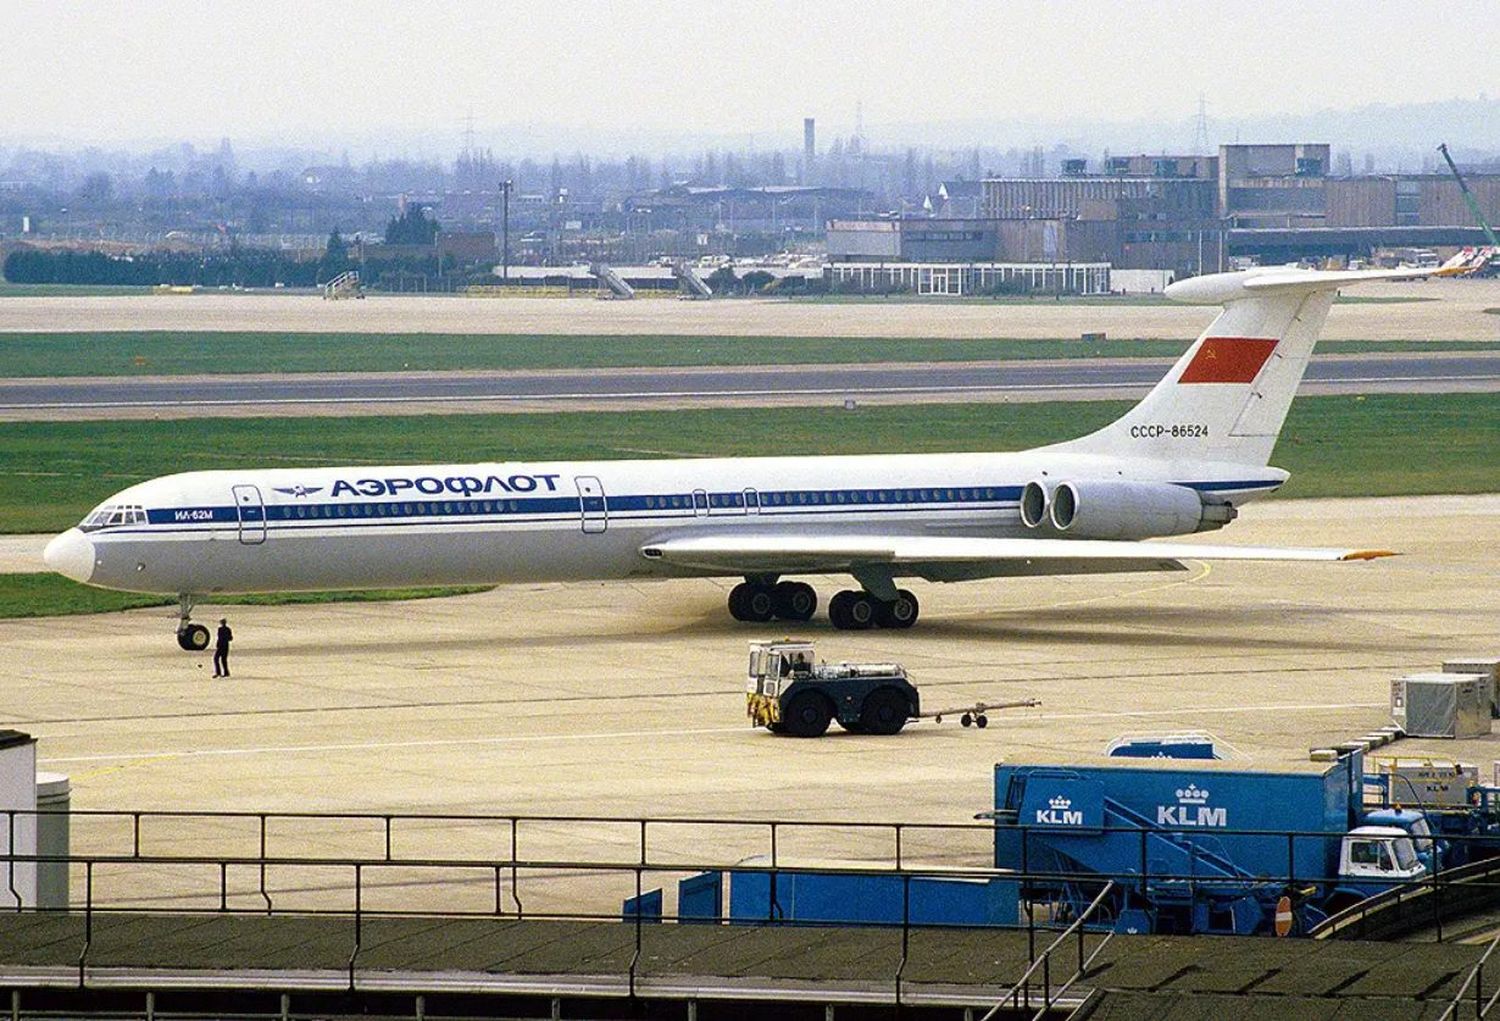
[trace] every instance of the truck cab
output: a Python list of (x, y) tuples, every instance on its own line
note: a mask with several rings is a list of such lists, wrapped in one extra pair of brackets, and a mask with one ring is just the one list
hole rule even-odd
[(1444, 842), (1434, 839), (1433, 830), (1425, 813), (1414, 809), (1396, 808), (1386, 808), (1369, 812), (1364, 816), (1363, 824), (1367, 826), (1392, 827), (1400, 830), (1409, 835), (1420, 861), (1431, 871), (1442, 862), (1435, 862), (1436, 858), (1443, 855), (1447, 849)]
[(747, 675), (747, 713), (755, 726), (764, 726), (776, 730), (780, 720), (780, 700), (783, 690), (800, 677), (810, 676), (815, 662), (813, 643), (805, 641), (785, 639), (784, 640), (751, 642)]
[(1351, 830), (1342, 840), (1339, 873), (1341, 887), (1354, 889), (1368, 896), (1394, 885), (1411, 882), (1423, 878), (1431, 871), (1419, 854), (1412, 836), (1407, 830), (1394, 826), (1365, 825)]

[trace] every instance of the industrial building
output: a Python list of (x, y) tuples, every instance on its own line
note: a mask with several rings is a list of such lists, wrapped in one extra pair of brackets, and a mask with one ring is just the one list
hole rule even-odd
[[(1221, 145), (1217, 155), (1142, 155), (1109, 157), (1092, 169), (1084, 159), (1065, 160), (1058, 176), (990, 177), (978, 182), (946, 182), (927, 203), (928, 217), (831, 219), (826, 235), (835, 280), (864, 279), (871, 274), (844, 265), (874, 262), (959, 266), (984, 263), (1104, 263), (1121, 270), (1159, 270), (1178, 276), (1223, 270), (1235, 256), (1269, 262), (1314, 258), (1367, 258), (1376, 250), (1395, 247), (1450, 248), (1485, 243), (1453, 178), (1439, 174), (1329, 177), (1330, 145), (1324, 144)], [(1491, 222), (1500, 221), (1500, 175), (1471, 176), (1470, 188)], [(893, 270), (881, 279), (904, 279), (911, 274)]]
[(1009, 293), (1032, 293), (1107, 294), (1111, 292), (1111, 267), (1107, 262), (1063, 263), (1058, 264), (982, 262), (950, 263), (891, 262), (887, 263), (832, 263), (830, 269), (830, 290), (869, 293), (905, 292), (936, 296), (989, 295)]

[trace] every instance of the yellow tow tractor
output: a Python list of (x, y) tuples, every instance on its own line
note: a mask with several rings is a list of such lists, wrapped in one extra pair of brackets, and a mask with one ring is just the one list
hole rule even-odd
[(765, 727), (774, 733), (800, 737), (821, 737), (834, 719), (849, 732), (882, 735), (897, 734), (910, 719), (931, 718), (940, 723), (944, 716), (960, 716), (963, 726), (986, 727), (990, 710), (1039, 705), (1035, 699), (998, 703), (975, 703), (968, 706), (923, 713), (918, 692), (901, 665), (893, 663), (820, 663), (815, 659), (813, 642), (790, 639), (751, 641), (747, 680), (747, 715), (754, 726)]

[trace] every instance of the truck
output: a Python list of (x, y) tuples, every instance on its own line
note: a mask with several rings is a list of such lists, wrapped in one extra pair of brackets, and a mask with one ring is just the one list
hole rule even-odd
[(1471, 842), (1443, 838), (1443, 834), (1495, 835), (1494, 790), (1471, 784), (1442, 813), (1390, 795), (1398, 787), (1388, 770), (1366, 774), (1362, 752), (1350, 752), (1321, 772), (1275, 773), (1180, 765), (1098, 766), (996, 765), (995, 783), (995, 866), (1023, 874), (1023, 894), (1060, 918), (1075, 915), (1112, 879), (1115, 884), (1105, 917), (1118, 932), (1303, 935), (1334, 914), (1396, 886), (1419, 883), (1472, 857)]
[(883, 735), (897, 734), (909, 720), (920, 715), (920, 697), (901, 665), (892, 663), (838, 664), (817, 663), (812, 642), (790, 639), (751, 642), (747, 684), (747, 713), (754, 726), (765, 727), (774, 733), (800, 737), (823, 736), (833, 719), (849, 732)]

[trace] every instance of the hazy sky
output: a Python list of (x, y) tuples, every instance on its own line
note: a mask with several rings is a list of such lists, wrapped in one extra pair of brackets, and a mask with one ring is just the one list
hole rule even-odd
[(128, 2), (42, 3), (0, 0), (0, 140), (118, 142), (149, 139), (328, 142), (378, 139), (383, 132), (428, 136), (450, 152), (472, 107), (478, 143), (506, 150), (504, 125), (554, 125), (545, 135), (587, 150), (594, 135), (753, 134), (760, 145), (797, 145), (802, 116), (815, 115), (825, 136), (851, 131), (856, 101), (862, 101), (867, 135), (878, 145), (881, 125), (997, 118), (1120, 120), (1191, 118), (1200, 91), (1216, 119), (1500, 93), (1500, 6), (1493, 0), (1430, 2), (1038, 3), (988, 2), (626, 2), (514, 3)]

